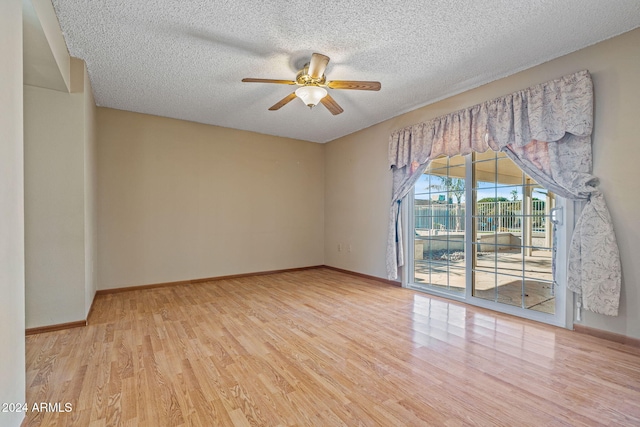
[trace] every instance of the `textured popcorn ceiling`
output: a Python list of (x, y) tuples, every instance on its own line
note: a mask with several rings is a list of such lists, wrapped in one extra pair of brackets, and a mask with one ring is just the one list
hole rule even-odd
[[(408, 0), (280, 1), (142, 0), (52, 0), (71, 55), (86, 61), (97, 105), (318, 142), (326, 142), (438, 100), (541, 63), (640, 26), (640, 0), (440, 0), (432, 1)], [(329, 92), (345, 111), (334, 117), (322, 105), (311, 110), (296, 99), (274, 113), (267, 109), (294, 90), (295, 86), (240, 82), (243, 77), (294, 79), (296, 71), (315, 51), (332, 57), (326, 72), (329, 80), (376, 80), (382, 82), (381, 92), (336, 90)]]

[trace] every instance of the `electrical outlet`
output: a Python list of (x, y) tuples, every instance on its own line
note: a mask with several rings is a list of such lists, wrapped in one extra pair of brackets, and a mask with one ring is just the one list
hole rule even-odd
[(351, 253), (352, 251), (352, 246), (350, 243), (348, 246), (348, 252)]
[(338, 252), (341, 252), (342, 250), (342, 245), (340, 244), (338, 244)]

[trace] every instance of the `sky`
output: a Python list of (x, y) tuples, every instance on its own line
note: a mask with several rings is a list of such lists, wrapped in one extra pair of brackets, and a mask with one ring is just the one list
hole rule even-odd
[[(477, 184), (477, 200), (489, 197), (506, 197), (509, 201), (513, 199), (512, 191), (517, 190), (517, 200), (523, 200), (523, 185), (499, 185), (496, 189), (495, 183), (489, 182), (483, 182), (479, 181)], [(441, 185), (442, 181), (440, 177), (431, 175), (431, 182), (429, 182), (430, 175), (423, 174), (416, 183), (414, 190), (415, 199), (421, 199), (425, 200), (432, 199), (437, 200), (439, 195), (446, 193), (446, 188), (437, 187)], [(535, 198), (545, 199), (546, 190), (541, 188), (535, 188), (533, 196)], [(466, 199), (463, 193), (460, 203), (464, 203)], [(457, 201), (454, 195), (452, 196), (455, 203)]]

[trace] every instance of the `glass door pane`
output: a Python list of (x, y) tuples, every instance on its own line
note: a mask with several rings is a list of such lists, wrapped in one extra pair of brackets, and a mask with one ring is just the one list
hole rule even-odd
[(465, 216), (466, 212), (465, 195), (465, 158), (460, 156), (450, 158), (442, 157), (433, 161), (414, 187), (414, 256), (412, 284), (448, 293), (464, 294), (466, 287), (465, 260)]
[(553, 231), (549, 213), (555, 201), (554, 195), (540, 186), (531, 178), (522, 172), (504, 153), (489, 151), (475, 156), (473, 163), (473, 220), (472, 295), (478, 298), (551, 314), (555, 313), (555, 299), (552, 272), (552, 253)]

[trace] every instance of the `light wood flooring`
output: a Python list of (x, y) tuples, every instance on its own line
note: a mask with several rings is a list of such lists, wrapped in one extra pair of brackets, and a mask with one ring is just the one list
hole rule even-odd
[(373, 426), (461, 426), (465, 425), (548, 426), (640, 425), (640, 349), (432, 297), (416, 292), (322, 268), (310, 270), (134, 291), (98, 296), (87, 327), (27, 336), (27, 405), (43, 402), (71, 403), (72, 412), (30, 412), (22, 425), (31, 426)]

